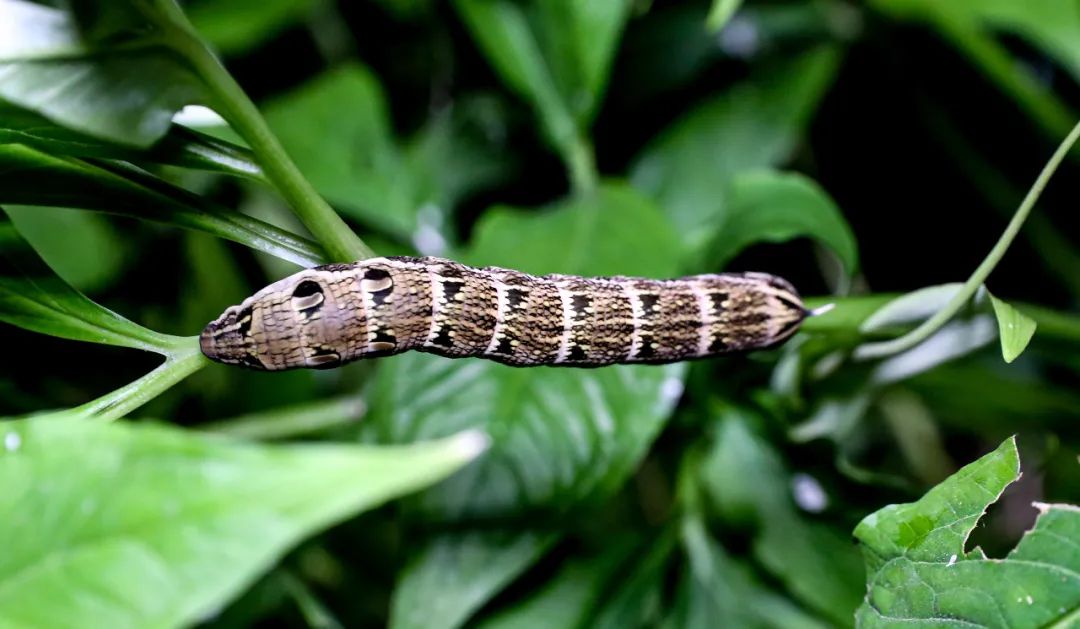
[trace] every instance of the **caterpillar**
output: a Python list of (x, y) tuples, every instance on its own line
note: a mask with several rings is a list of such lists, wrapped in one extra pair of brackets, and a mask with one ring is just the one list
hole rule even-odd
[(381, 257), (348, 264), (332, 264), (304, 270), (267, 286), (207, 325), (200, 337), (201, 352), (214, 361), (272, 371), (299, 368), (331, 368), (357, 359), (382, 357), (414, 349), (447, 357), (480, 357), (515, 366), (543, 365), (589, 367), (626, 363), (664, 363), (775, 346), (792, 336), (808, 314), (795, 290), (786, 280), (765, 273), (729, 273), (692, 276), (670, 280), (618, 277), (589, 278), (566, 275), (534, 276), (498, 267), (476, 268), (434, 257)]

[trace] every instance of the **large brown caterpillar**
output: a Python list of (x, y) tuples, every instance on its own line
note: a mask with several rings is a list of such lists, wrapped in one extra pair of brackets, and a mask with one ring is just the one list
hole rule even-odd
[(663, 363), (773, 346), (793, 335), (807, 314), (795, 289), (784, 279), (761, 273), (698, 275), (669, 281), (625, 277), (591, 278), (563, 275), (534, 276), (496, 267), (478, 269), (440, 258), (382, 257), (349, 264), (334, 264), (308, 269), (274, 283), (225, 312), (205, 328), (200, 339), (203, 353), (213, 360), (265, 370), (334, 367), (353, 360), (391, 355), (413, 349), (449, 357), (481, 357), (516, 366), (552, 365), (590, 367), (621, 363)]

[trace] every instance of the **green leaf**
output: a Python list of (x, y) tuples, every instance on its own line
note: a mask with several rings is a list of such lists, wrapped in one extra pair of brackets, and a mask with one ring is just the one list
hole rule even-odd
[(760, 242), (783, 242), (800, 237), (810, 237), (831, 250), (841, 262), (850, 276), (858, 270), (857, 242), (839, 209), (825, 191), (810, 179), (795, 173), (754, 172), (737, 175), (732, 181), (730, 203), (709, 252), (712, 267), (721, 268), (748, 246)]
[(654, 540), (638, 565), (629, 569), (623, 581), (612, 587), (609, 593), (596, 607), (596, 613), (587, 625), (595, 629), (622, 629), (626, 627), (654, 626), (658, 624), (667, 578), (666, 572), (671, 562), (677, 539), (669, 530)]
[[(403, 147), (396, 143), (385, 96), (377, 79), (367, 68), (349, 63), (324, 74), (266, 105), (266, 118), (302, 172), (320, 192), (354, 218), (369, 223), (404, 241), (411, 240), (423, 253), (437, 255), (444, 252), (449, 213), (463, 196), (503, 178), (514, 159), (507, 156), (505, 113), (493, 99), (463, 98), (431, 117), (425, 126)], [(433, 234), (435, 247), (423, 239)], [(341, 110), (351, 112), (342, 118)], [(329, 136), (324, 130), (335, 129)]]
[(499, 206), (486, 211), (475, 229), (474, 242), (467, 255), (469, 262), (481, 266), (495, 264), (537, 274), (554, 272), (585, 275), (637, 275), (661, 278), (676, 275), (681, 247), (676, 234), (667, 220), (649, 200), (633, 189), (621, 183), (610, 182), (602, 185), (592, 196), (572, 198), (541, 210), (529, 210)]
[(435, 519), (514, 515), (539, 508), (562, 511), (583, 501), (603, 499), (619, 488), (637, 464), (670, 415), (681, 391), (685, 365), (647, 366), (621, 366), (590, 370), (562, 369), (517, 369), (478, 359), (454, 360), (418, 353), (409, 353), (384, 359), (375, 378), (369, 417), (364, 426), (368, 438), (383, 443), (402, 443), (445, 435), (469, 427), (482, 428), (493, 437), (492, 453), (439, 486), (422, 493), (410, 504), (426, 516)]
[(712, 6), (706, 20), (706, 24), (709, 29), (713, 31), (720, 31), (728, 22), (740, 7), (743, 0), (713, 0)]
[(300, 170), (321, 193), (347, 213), (400, 237), (407, 238), (413, 233), (420, 204), (413, 195), (413, 184), (400, 151), (395, 145), (385, 96), (375, 76), (358, 64), (350, 63), (323, 74), (292, 92), (274, 100), (265, 107), (266, 119)]
[(0, 557), (0, 624), (7, 626), (75, 626), (90, 620), (103, 626), (176, 626), (194, 623), (213, 613), (245, 588), (298, 541), (330, 525), (447, 476), (483, 451), (483, 437), (471, 432), (438, 442), (383, 448), (346, 445), (258, 446), (152, 425), (103, 424), (84, 421), (24, 420), (0, 424), (5, 448), (0, 453), (0, 539), (5, 539), (5, 551)]
[(739, 411), (728, 411), (722, 418), (711, 450), (703, 461), (700, 473), (703, 486), (722, 517), (738, 526), (756, 529), (753, 539), (753, 554), (768, 571), (778, 578), (796, 598), (840, 625), (849, 625), (862, 591), (857, 555), (847, 539), (834, 530), (806, 519), (796, 508), (791, 499), (790, 476), (776, 450), (749, 428), (750, 417)]
[(403, 572), (392, 598), (390, 628), (395, 629), (448, 629), (459, 627), (483, 605), (543, 555), (556, 540), (555, 534), (526, 531), (506, 532), (477, 530), (464, 533), (442, 534), (428, 541)]
[(1035, 321), (1022, 313), (1006, 302), (999, 299), (988, 293), (997, 319), (1003, 358), (1008, 363), (1013, 362), (1024, 350), (1031, 340), (1037, 327)]
[(70, 157), (54, 156), (22, 145), (0, 145), (0, 203), (59, 206), (100, 211), (204, 232), (234, 241), (304, 266), (312, 266), (325, 261), (324, 253), (311, 242), (259, 220), (218, 205), (133, 167), (119, 162), (92, 162)]
[(135, 348), (165, 354), (175, 343), (176, 339), (145, 328), (91, 301), (68, 285), (53, 273), (21, 237), (5, 214), (0, 209), (0, 321), (36, 332), (76, 340)]
[(594, 626), (589, 622), (592, 610), (604, 601), (605, 590), (617, 572), (622, 567), (637, 545), (625, 540), (612, 539), (607, 541), (606, 551), (596, 556), (575, 557), (567, 561), (556, 574), (524, 600), (507, 609), (502, 610), (477, 625), (482, 629), (546, 629), (550, 627), (573, 627)]
[(702, 520), (691, 517), (683, 521), (681, 533), (684, 547), (689, 559), (689, 568), (680, 585), (674, 613), (667, 624), (673, 627), (695, 628), (720, 627), (781, 627), (795, 629), (824, 629), (827, 625), (804, 611), (787, 599), (766, 588), (748, 569), (732, 560), (716, 542), (709, 538)]
[(692, 252), (703, 247), (724, 219), (730, 204), (730, 183), (737, 173), (781, 165), (789, 159), (836, 71), (840, 57), (835, 50), (826, 48), (806, 54), (766, 74), (737, 85), (685, 115), (646, 147), (632, 167), (631, 178), (634, 186), (652, 195), (674, 224)]
[(313, 0), (200, 0), (195, 2), (186, 3), (185, 10), (196, 30), (220, 52), (227, 55), (241, 53), (268, 41), (292, 24), (298, 22), (311, 13), (316, 4)]
[(261, 178), (261, 171), (248, 150), (230, 143), (178, 125), (171, 125), (166, 135), (150, 148), (142, 149), (97, 138), (56, 124), (42, 116), (21, 108), (5, 104), (0, 100), (0, 144), (18, 143), (55, 155), (120, 159), (137, 163), (166, 164), (252, 178)]
[(122, 266), (125, 253), (125, 243), (101, 215), (48, 207), (5, 206), (5, 210), (19, 233), (55, 272), (66, 282), (78, 290), (90, 292), (104, 288), (115, 280)]
[(588, 125), (595, 113), (606, 85), (618, 39), (629, 13), (630, 3), (623, 0), (598, 1), (544, 0), (525, 5), (503, 0), (458, 0), (455, 5), (483, 53), (509, 87), (529, 102), (537, 111), (552, 144), (565, 150)]
[(965, 550), (966, 541), (989, 505), (1021, 474), (1015, 440), (1010, 438), (994, 451), (961, 469), (914, 503), (890, 505), (865, 518), (854, 531), (862, 546), (867, 568), (868, 592), (857, 617), (861, 627), (930, 626), (1033, 627), (1066, 627), (1075, 622), (1080, 604), (1080, 557), (1074, 540), (1080, 539), (1080, 508), (1067, 505), (1035, 505), (1041, 511), (1034, 528), (1025, 534), (1017, 546), (1003, 559), (988, 559), (980, 548)]
[[(66, 127), (123, 144), (147, 147), (166, 133), (176, 112), (185, 105), (206, 101), (202, 83), (177, 55), (155, 38), (155, 29), (144, 23), (141, 30), (133, 28), (130, 8), (100, 3), (78, 3), (79, 7), (103, 11), (92, 24), (76, 22), (72, 15), (64, 11), (23, 0), (0, 0), (0, 21), (5, 27), (0, 42), (0, 98), (35, 112)], [(109, 46), (98, 45), (88, 40), (92, 37), (99, 42), (109, 39)]]

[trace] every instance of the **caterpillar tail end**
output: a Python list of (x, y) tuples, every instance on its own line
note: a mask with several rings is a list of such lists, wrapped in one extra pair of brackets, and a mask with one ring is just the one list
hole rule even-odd
[(830, 303), (813, 309), (804, 309), (805, 317), (813, 317), (817, 316), (822, 315), (834, 309), (836, 304), (834, 303)]

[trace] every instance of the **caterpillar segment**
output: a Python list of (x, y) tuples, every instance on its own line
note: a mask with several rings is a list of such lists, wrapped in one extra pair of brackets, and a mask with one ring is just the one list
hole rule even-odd
[(782, 278), (762, 273), (734, 273), (699, 275), (667, 280), (622, 277), (534, 276), (503, 268), (475, 268), (440, 258), (382, 257), (349, 264), (334, 264), (308, 269), (274, 283), (227, 310), (205, 328), (199, 340), (204, 354), (215, 361), (271, 371), (299, 368), (331, 368), (354, 360), (379, 357), (415, 350), (453, 358), (480, 357), (515, 366), (595, 367), (630, 363), (665, 363), (776, 346), (794, 334), (808, 313), (794, 288)]

